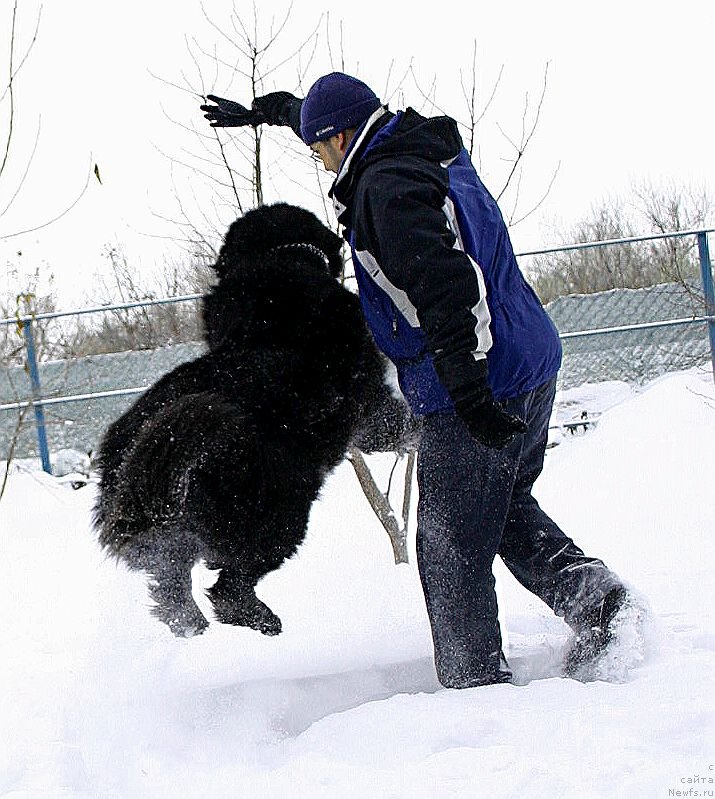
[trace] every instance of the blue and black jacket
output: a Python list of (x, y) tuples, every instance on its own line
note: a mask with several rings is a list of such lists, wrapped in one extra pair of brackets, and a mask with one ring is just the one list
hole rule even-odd
[(363, 311), (378, 346), (395, 364), (401, 389), (416, 415), (452, 409), (455, 398), (484, 390), (485, 375), (494, 398), (500, 401), (530, 391), (554, 376), (560, 367), (561, 347), (556, 329), (519, 270), (505, 223), (496, 203), (478, 177), (453, 120), (447, 117), (425, 118), (410, 108), (394, 115), (380, 107), (357, 134), (343, 160), (330, 194), (351, 248)]

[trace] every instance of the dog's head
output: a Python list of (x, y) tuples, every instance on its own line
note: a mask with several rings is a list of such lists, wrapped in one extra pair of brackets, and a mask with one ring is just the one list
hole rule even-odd
[(217, 261), (214, 267), (219, 278), (224, 277), (231, 269), (232, 262), (246, 258), (263, 261), (272, 251), (279, 251), (289, 247), (303, 247), (323, 256), (328, 271), (335, 279), (341, 275), (343, 267), (341, 252), (343, 240), (327, 227), (311, 212), (283, 202), (271, 205), (263, 205), (249, 211), (231, 225), (226, 235)]

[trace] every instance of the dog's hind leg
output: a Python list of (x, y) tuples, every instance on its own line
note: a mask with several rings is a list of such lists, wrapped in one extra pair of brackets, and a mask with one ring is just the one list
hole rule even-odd
[(216, 582), (207, 592), (212, 603), (217, 620), (223, 623), (239, 626), (245, 626), (270, 636), (278, 635), (282, 629), (281, 620), (256, 596), (254, 580), (236, 570), (228, 567), (223, 568)]
[(184, 531), (167, 525), (148, 532), (123, 550), (123, 554), (128, 563), (135, 568), (144, 570), (149, 576), (148, 592), (155, 604), (151, 609), (151, 614), (167, 625), (176, 636), (189, 637), (202, 633), (209, 624), (193, 598), (191, 571), (196, 559), (196, 540)]
[(192, 595), (191, 564), (173, 562), (157, 564), (149, 569), (150, 578), (149, 589), (150, 595), (155, 604), (151, 611), (154, 616), (166, 624), (176, 636), (189, 637), (200, 634), (207, 628), (209, 623), (198, 607)]

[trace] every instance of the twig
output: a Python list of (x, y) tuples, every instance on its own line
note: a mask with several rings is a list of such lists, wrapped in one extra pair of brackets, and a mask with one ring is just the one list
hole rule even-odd
[(21, 235), (38, 231), (45, 228), (61, 219), (77, 205), (84, 195), (89, 184), (90, 178), (93, 172), (93, 160), (90, 153), (90, 164), (84, 186), (78, 195), (72, 203), (60, 213), (56, 216), (39, 225), (9, 234), (4, 234), (0, 235), (0, 240), (6, 240)]
[(525, 136), (526, 119), (528, 111), (528, 92), (525, 98), (525, 105), (522, 117), (522, 135), (519, 147), (510, 139), (500, 126), (497, 126), (504, 136), (512, 145), (517, 151), (517, 156), (513, 163), (512, 168), (503, 187), (496, 198), (497, 203), (499, 201), (507, 189), (521, 159), (537, 128), (546, 92), (548, 71), (550, 62), (547, 62), (544, 73), (542, 92), (539, 100), (531, 129)]
[(17, 0), (15, 0), (12, 17), (10, 41), (9, 64), (9, 83), (6, 91), (9, 91), (9, 110), (8, 131), (5, 146), (5, 150), (2, 162), (0, 165), (0, 175), (2, 175), (8, 161), (11, 143), (13, 136), (14, 112), (14, 85), (13, 64), (15, 40), (15, 31), (17, 11)]

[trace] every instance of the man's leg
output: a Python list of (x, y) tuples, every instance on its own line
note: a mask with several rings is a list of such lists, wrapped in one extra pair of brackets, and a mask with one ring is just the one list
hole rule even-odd
[(538, 596), (573, 628), (579, 630), (611, 591), (623, 586), (618, 577), (606, 567), (601, 560), (587, 556), (540, 507), (531, 493), (534, 482), (542, 471), (550, 418), (555, 394), (555, 379), (545, 384), (528, 394), (505, 403), (508, 410), (525, 418), (529, 428), (524, 437), (520, 463), (499, 549), (500, 556), (521, 584)]
[(433, 636), (436, 670), (441, 683), (447, 687), (464, 687), (508, 680), (510, 674), (501, 660), (501, 638), (497, 615), (497, 605), (492, 566), (499, 544), (519, 461), (520, 443), (516, 442), (503, 450), (489, 449), (475, 442), (459, 419), (451, 414), (434, 414), (425, 419), (418, 459), (419, 504), (418, 509), (417, 560)]

